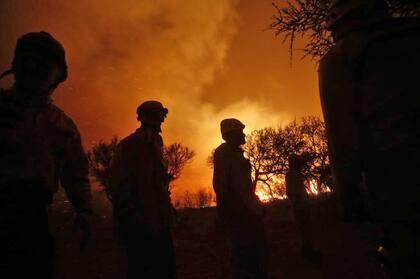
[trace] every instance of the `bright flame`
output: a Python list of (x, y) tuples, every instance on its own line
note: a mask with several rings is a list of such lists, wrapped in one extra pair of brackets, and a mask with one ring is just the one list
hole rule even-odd
[(273, 195), (270, 194), (267, 190), (260, 186), (259, 186), (255, 192), (261, 202), (266, 203), (270, 202), (274, 200), (285, 199), (287, 198), (287, 196), (278, 194), (279, 193), (273, 193)]
[[(309, 183), (309, 189), (307, 189), (307, 193), (313, 195), (318, 195), (319, 193), (316, 181), (314, 180), (310, 180)], [(333, 191), (327, 186), (326, 185), (324, 189), (322, 189), (322, 192), (327, 192), (329, 193)]]
[(257, 189), (255, 193), (258, 197), (261, 202), (266, 203), (270, 201), (272, 200), (270, 199), (272, 199), (270, 195), (261, 189)]
[[(257, 185), (257, 190), (256, 188), (255, 194), (257, 195), (261, 202), (266, 203), (276, 200), (286, 199), (288, 197), (284, 194), (278, 193), (278, 191), (273, 191), (275, 192), (271, 194), (269, 190), (263, 185)], [(310, 180), (309, 183), (309, 188), (306, 189), (307, 194), (312, 195), (318, 195), (319, 193), (317, 185), (316, 180)], [(284, 181), (282, 179), (278, 178), (272, 178), (274, 184), (273, 188), (278, 187), (282, 187), (279, 185), (284, 185)], [(322, 192), (332, 192), (332, 191), (328, 186), (324, 186), (326, 187), (323, 187)]]
[(307, 193), (310, 194), (318, 195), (319, 193), (316, 182), (315, 180), (310, 180), (309, 183), (309, 189), (307, 189)]

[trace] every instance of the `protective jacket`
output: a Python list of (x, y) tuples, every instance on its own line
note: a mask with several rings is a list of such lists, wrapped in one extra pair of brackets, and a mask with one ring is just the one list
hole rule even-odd
[(13, 89), (0, 91), (0, 185), (23, 185), (28, 183), (32, 185), (39, 185), (45, 193), (46, 203), (50, 202), (60, 183), (64, 187), (70, 201), (77, 212), (91, 211), (91, 195), (88, 174), (88, 161), (82, 146), (79, 132), (73, 121), (60, 109), (54, 105), (49, 96), (30, 100), (20, 97)]
[(124, 229), (124, 225), (135, 223), (143, 225), (157, 231), (166, 229), (170, 227), (172, 219), (172, 208), (170, 200), (170, 193), (168, 187), (169, 180), (166, 170), (166, 165), (162, 156), (162, 150), (163, 142), (161, 137), (157, 132), (145, 127), (141, 127), (120, 142), (117, 147), (113, 160), (111, 168), (111, 187), (115, 214), (122, 229)]
[(213, 186), (216, 194), (217, 204), (220, 217), (226, 221), (232, 221), (241, 216), (247, 216), (252, 215), (256, 216), (260, 214), (262, 208), (259, 200), (255, 194), (255, 186), (251, 177), (251, 164), (243, 155), (243, 150), (240, 148), (235, 148), (226, 143), (222, 143), (214, 152), (214, 167)]

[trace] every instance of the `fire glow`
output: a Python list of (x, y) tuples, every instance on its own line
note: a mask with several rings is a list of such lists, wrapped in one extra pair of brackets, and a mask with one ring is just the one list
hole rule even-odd
[[(1, 33), (0, 68), (5, 71), (10, 66), (16, 39), (26, 32), (41, 30), (48, 31), (64, 45), (69, 67), (69, 79), (59, 87), (54, 95), (54, 100), (76, 123), (80, 131), (85, 148), (90, 149), (93, 143), (102, 140), (109, 141), (114, 134), (121, 139), (139, 127), (135, 115), (136, 106), (145, 100), (154, 99), (161, 100), (170, 111), (162, 130), (165, 143), (179, 142), (195, 151), (197, 156), (176, 182), (174, 193), (181, 195), (187, 190), (194, 192), (202, 185), (210, 185), (212, 173), (207, 164), (207, 158), (213, 149), (222, 142), (218, 125), (223, 118), (232, 117), (241, 119), (246, 125), (246, 133), (265, 127), (283, 125), (294, 118), (306, 115), (322, 115), (317, 91), (318, 85), (313, 63), (308, 60), (295, 60), (291, 72), (288, 45), (279, 43), (272, 32), (263, 32), (275, 11), (269, 1), (154, 0), (114, 2), (109, 0), (39, 1), (6, 1), (0, 1), (3, 29), (10, 31)], [(4, 89), (8, 84), (0, 85)]]
[[(260, 201), (264, 203), (268, 203), (277, 200), (282, 200), (287, 198), (287, 195), (283, 194), (283, 195), (275, 192), (271, 193), (270, 192), (267, 188), (261, 185), (258, 185), (256, 190), (255, 193), (258, 197)], [(309, 187), (307, 187), (306, 191), (308, 195), (312, 195), (316, 196), (320, 194), (320, 192), (318, 189), (317, 184), (315, 180), (310, 180), (308, 184)], [(321, 193), (329, 193), (333, 191), (327, 186), (326, 186), (322, 189)], [(285, 187), (285, 183), (281, 183), (279, 187)], [(285, 192), (285, 188), (284, 191), (277, 191), (280, 192)]]
[(255, 193), (258, 197), (261, 202), (266, 203), (276, 200), (282, 200), (287, 198), (287, 196), (285, 195), (281, 195), (274, 193), (272, 195), (265, 190), (260, 188), (258, 189), (257, 189)]

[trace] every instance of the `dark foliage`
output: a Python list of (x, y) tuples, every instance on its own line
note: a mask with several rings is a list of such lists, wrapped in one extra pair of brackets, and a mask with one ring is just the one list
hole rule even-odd
[[(302, 50), (303, 54), (303, 58), (308, 57), (317, 62), (334, 45), (334, 41), (330, 32), (326, 28), (326, 23), (329, 5), (331, 4), (331, 0), (290, 0), (282, 7), (273, 2), (272, 4), (276, 11), (270, 27), (274, 31), (276, 36), (283, 36), (284, 41), (290, 41), (290, 56), (293, 56), (294, 45), (296, 38), (306, 38), (306, 43)], [(416, 0), (384, 0), (390, 14), (395, 17), (416, 17), (420, 16), (420, 1)]]
[[(118, 144), (118, 138), (114, 136), (110, 142), (100, 141), (91, 148), (87, 153), (89, 162), (91, 176), (102, 186), (111, 202), (112, 200), (109, 187), (109, 171), (114, 153)], [(174, 143), (163, 148), (163, 157), (167, 164), (168, 174), (170, 181), (171, 182), (179, 177), (186, 164), (190, 163), (195, 155), (194, 151), (178, 143)]]

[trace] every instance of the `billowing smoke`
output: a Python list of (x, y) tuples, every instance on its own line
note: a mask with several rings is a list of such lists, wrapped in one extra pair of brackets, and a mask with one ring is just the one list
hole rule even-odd
[(216, 75), (223, 73), (231, 43), (238, 30), (241, 19), (237, 9), (238, 0), (149, 0), (145, 1), (131, 0), (118, 1), (104, 0), (76, 0), (72, 1), (34, 0), (19, 1), (3, 0), (0, 4), (0, 16), (3, 22), (0, 38), (4, 46), (0, 51), (0, 67), (5, 70), (9, 65), (16, 40), (22, 33), (44, 30), (54, 35), (66, 48), (69, 67), (69, 79), (55, 93), (55, 101), (77, 122), (87, 149), (98, 139), (109, 139), (113, 134), (123, 138), (138, 126), (135, 116), (136, 107), (144, 100), (155, 99), (162, 101), (169, 109), (169, 115), (163, 129), (166, 142), (178, 141), (196, 151), (197, 156), (193, 164), (187, 168), (177, 186), (181, 192), (188, 187), (210, 186), (211, 173), (206, 164), (206, 158), (221, 141), (219, 133), (219, 122), (225, 117), (238, 117), (247, 125), (247, 131), (271, 125), (277, 125), (291, 118), (289, 114), (277, 112), (259, 99), (253, 99), (247, 96), (225, 104), (215, 101), (217, 94), (227, 94), (216, 91), (217, 87), (211, 87)]

